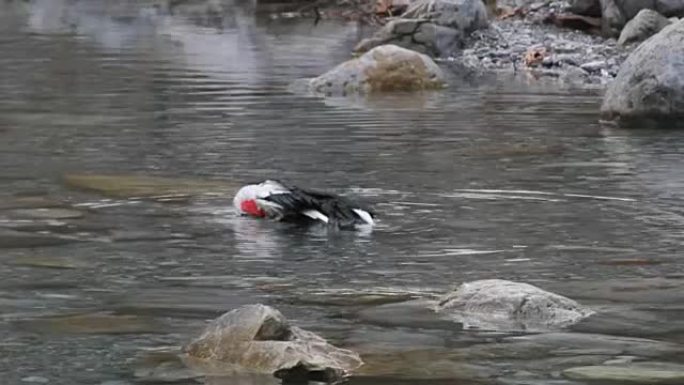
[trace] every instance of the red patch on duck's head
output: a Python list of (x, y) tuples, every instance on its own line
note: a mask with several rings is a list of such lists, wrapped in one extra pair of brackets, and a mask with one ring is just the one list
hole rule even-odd
[(241, 211), (247, 214), (257, 217), (265, 217), (266, 215), (264, 211), (257, 205), (255, 200), (249, 199), (241, 202), (240, 207)]

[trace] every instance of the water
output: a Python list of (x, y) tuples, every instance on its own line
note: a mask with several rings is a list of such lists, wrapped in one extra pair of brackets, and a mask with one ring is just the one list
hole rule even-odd
[[(684, 264), (680, 255), (684, 226), (681, 194), (684, 176), (679, 170), (684, 133), (673, 131), (622, 131), (596, 123), (600, 92), (566, 87), (552, 81), (504, 77), (464, 83), (452, 74), (452, 87), (443, 92), (350, 99), (324, 99), (289, 90), (294, 79), (315, 76), (347, 58), (350, 49), (366, 31), (354, 23), (253, 17), (248, 5), (232, 8), (221, 20), (187, 8), (169, 15), (144, 2), (64, 1), (8, 2), (0, 4), (0, 197), (0, 344), (0, 370), (6, 383), (125, 384), (174, 376), (171, 370), (145, 371), (151, 349), (181, 345), (197, 335), (207, 320), (241, 304), (260, 302), (276, 306), (296, 323), (366, 355), (399, 354), (374, 375), (353, 379), (357, 383), (437, 383), (457, 379), (470, 383), (584, 383), (560, 378), (559, 370), (629, 355), (638, 360), (684, 363), (680, 355), (660, 351), (659, 345), (638, 349), (616, 348), (605, 335), (592, 353), (580, 352), (586, 333), (650, 338), (672, 344), (684, 343)], [(63, 176), (72, 174), (134, 175), (221, 182), (233, 186), (270, 177), (355, 196), (375, 206), (380, 223), (371, 233), (329, 232), (322, 229), (300, 229), (233, 216), (230, 209), (232, 188), (215, 194), (164, 200), (111, 197), (68, 187)], [(426, 324), (409, 308), (378, 308), (379, 303), (438, 295), (459, 282), (485, 278), (501, 278), (529, 282), (576, 299), (607, 314), (542, 349), (502, 343), (500, 334), (469, 332)], [(419, 375), (409, 369), (437, 361), (444, 358), (448, 373), (432, 368)], [(14, 231), (43, 238), (22, 241)]]

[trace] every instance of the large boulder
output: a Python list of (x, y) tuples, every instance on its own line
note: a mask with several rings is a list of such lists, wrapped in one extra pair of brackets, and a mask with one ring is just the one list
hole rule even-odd
[(445, 84), (444, 75), (438, 65), (426, 55), (393, 45), (384, 45), (375, 48), (359, 57), (343, 63), (324, 74), (311, 80), (310, 87), (314, 92), (332, 95), (342, 95), (350, 93), (367, 93), (393, 91), (411, 91), (442, 88)]
[(608, 35), (617, 36), (628, 21), (632, 19), (643, 9), (651, 9), (667, 17), (680, 17), (684, 16), (684, 0), (571, 0), (569, 10), (574, 13), (581, 15), (595, 17), (602, 16), (603, 32)]
[(609, 120), (615, 120), (625, 125), (641, 124), (653, 122), (670, 123), (681, 126), (681, 119), (684, 115), (684, 19), (668, 26), (636, 48), (622, 65), (615, 79), (606, 91), (601, 109), (602, 118)]
[(650, 9), (643, 9), (631, 20), (626, 24), (622, 31), (618, 40), (618, 45), (626, 45), (630, 43), (642, 41), (657, 33), (671, 23), (670, 20), (657, 12)]
[(281, 378), (306, 376), (318, 380), (336, 380), (362, 365), (360, 357), (354, 352), (336, 347), (328, 343), (318, 335), (290, 325), (280, 312), (268, 306), (258, 304), (245, 306), (228, 312), (209, 324), (202, 335), (184, 347), (184, 352), (194, 360), (200, 360), (215, 368), (220, 367), (227, 372), (244, 372), (273, 374)]
[(544, 330), (568, 326), (592, 314), (594, 312), (583, 307), (573, 300), (541, 289), (528, 284), (496, 279), (469, 282), (462, 284), (455, 290), (442, 297), (436, 308), (437, 312), (463, 324), (464, 328), (473, 328), (499, 330)]
[(487, 27), (488, 23), (488, 15), (487, 10), (482, 0), (421, 0), (412, 4), (400, 18), (391, 21), (370, 38), (362, 40), (355, 49), (356, 52), (364, 52), (377, 46), (385, 44), (394, 44), (433, 56), (450, 56), (463, 46), (465, 38), (475, 30)]

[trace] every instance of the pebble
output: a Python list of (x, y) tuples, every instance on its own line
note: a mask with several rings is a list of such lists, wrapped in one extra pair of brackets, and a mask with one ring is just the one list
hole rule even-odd
[(604, 70), (607, 65), (606, 61), (600, 60), (595, 60), (597, 61), (586, 62), (579, 67), (588, 72), (597, 72), (603, 70)]

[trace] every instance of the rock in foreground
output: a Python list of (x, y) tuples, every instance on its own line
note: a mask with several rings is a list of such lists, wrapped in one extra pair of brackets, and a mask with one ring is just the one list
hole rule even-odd
[(394, 91), (413, 91), (435, 89), (445, 86), (444, 76), (441, 70), (433, 60), (423, 54), (393, 45), (383, 45), (373, 49), (358, 58), (353, 59), (339, 65), (328, 72), (311, 80), (310, 85), (315, 92), (333, 95), (345, 95), (349, 93), (368, 93)]
[(433, 56), (447, 56), (452, 55), (463, 46), (464, 40), (472, 31), (488, 26), (486, 7), (481, 0), (422, 0), (414, 3), (409, 8), (401, 17), (390, 22), (371, 37), (360, 42), (354, 50), (358, 52), (363, 52), (379, 45), (388, 44), (394, 44)]
[(262, 305), (248, 305), (229, 312), (215, 320), (207, 327), (202, 335), (184, 348), (184, 352), (193, 358), (208, 362), (214, 367), (220, 366), (227, 371), (240, 372), (265, 373), (274, 374), (280, 378), (303, 377), (318, 380), (333, 380), (344, 376), (350, 371), (362, 365), (360, 357), (352, 351), (337, 348), (329, 344), (318, 335), (290, 325), (281, 313), (270, 307)]
[(633, 125), (648, 122), (657, 122), (681, 125), (681, 119), (684, 115), (684, 19), (670, 25), (651, 38), (640, 45), (627, 59), (623, 64), (615, 80), (609, 87), (605, 95), (601, 109), (602, 115), (605, 119), (618, 121), (626, 125)]
[(482, 280), (462, 284), (458, 288), (441, 299), (436, 310), (454, 320), (463, 323), (464, 328), (474, 328), (498, 330), (541, 330), (568, 326), (592, 314), (591, 310), (584, 308), (576, 302), (568, 298), (548, 292), (528, 284), (496, 279)]

